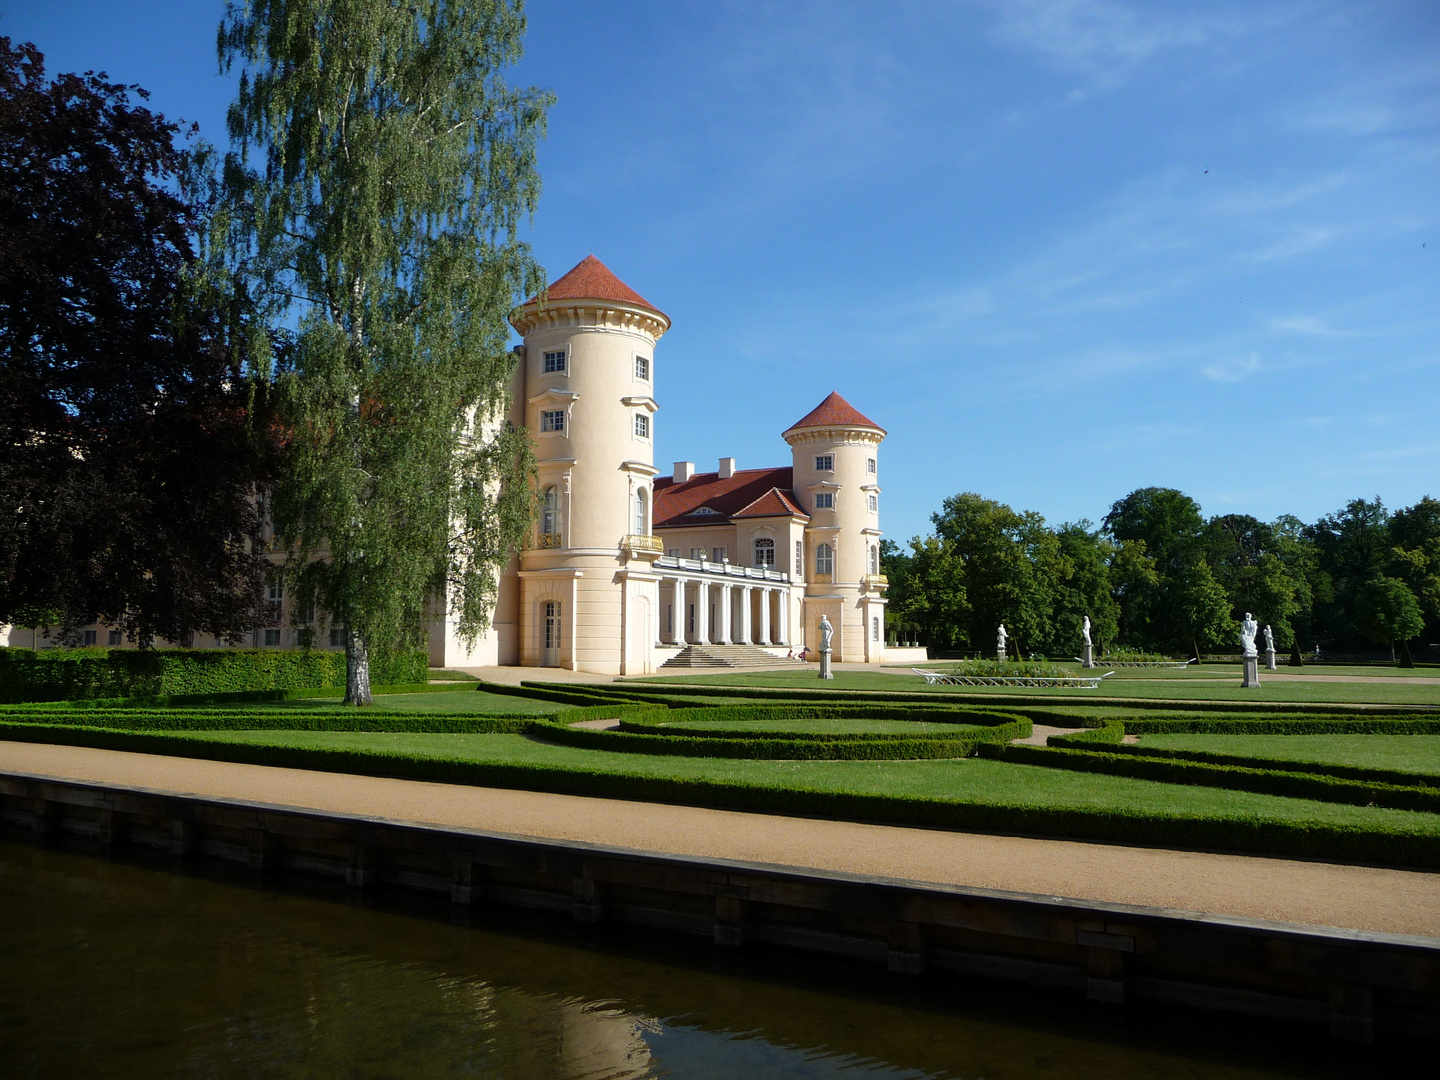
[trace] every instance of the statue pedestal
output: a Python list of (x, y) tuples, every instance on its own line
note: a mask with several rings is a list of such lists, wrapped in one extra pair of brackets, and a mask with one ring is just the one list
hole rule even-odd
[(1095, 665), (1093, 658), (1093, 645), (1087, 643), (1082, 646), (1082, 668), (1089, 669), (1093, 669)]
[(820, 663), (820, 667), (818, 675), (819, 679), (826, 680), (833, 679), (833, 674), (831, 670), (831, 649), (822, 649), (819, 651)]
[(1274, 649), (1266, 649), (1266, 668), (1270, 671), (1277, 671), (1276, 652)]
[(998, 662), (1005, 662), (1007, 659), (1007, 653), (1003, 650), (997, 650), (996, 658)]
[(1244, 670), (1242, 682), (1242, 688), (1255, 688), (1261, 685), (1258, 675), (1258, 656), (1250, 656), (1241, 658)]

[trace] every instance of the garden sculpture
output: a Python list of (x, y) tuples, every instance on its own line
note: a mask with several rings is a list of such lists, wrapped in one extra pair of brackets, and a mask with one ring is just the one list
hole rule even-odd
[(1240, 641), (1242, 648), (1242, 656), (1249, 658), (1258, 657), (1255, 639), (1259, 628), (1251, 613), (1247, 612), (1241, 626), (1240, 635)]
[(1273, 638), (1271, 626), (1268, 623), (1263, 630), (1267, 651), (1273, 652), (1275, 648)]
[(833, 626), (829, 621), (827, 616), (822, 615), (820, 620), (819, 631), (821, 636), (820, 651), (825, 652), (831, 651), (831, 642), (833, 635)]
[(1082, 632), (1083, 643), (1086, 645), (1092, 645), (1091, 634), (1091, 622), (1087, 614), (1083, 617)]
[(1006, 653), (1008, 635), (1005, 628), (1002, 623), (998, 628), (997, 643), (997, 654), (1003, 657)]

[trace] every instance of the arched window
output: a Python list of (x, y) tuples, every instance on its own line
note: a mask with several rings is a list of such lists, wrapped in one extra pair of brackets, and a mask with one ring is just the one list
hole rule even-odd
[(879, 575), (879, 555), (877, 546), (871, 546), (870, 551), (869, 560), (870, 568), (869, 572), (873, 575)]
[(754, 541), (754, 566), (761, 568), (773, 568), (775, 564), (775, 540), (767, 538), (759, 538)]
[(542, 498), (541, 531), (545, 536), (558, 536), (561, 530), (561, 519), (558, 489), (552, 484), (544, 490)]
[(636, 491), (634, 505), (634, 535), (643, 536), (647, 535), (647, 515), (646, 510), (647, 499), (645, 489), (641, 488)]
[(833, 575), (833, 550), (829, 544), (821, 543), (815, 548), (815, 570), (817, 575)]

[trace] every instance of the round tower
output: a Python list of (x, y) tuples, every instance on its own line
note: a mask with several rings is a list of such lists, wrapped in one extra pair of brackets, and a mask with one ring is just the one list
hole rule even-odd
[[(515, 376), (513, 419), (529, 430), (535, 442), (542, 507), (532, 544), (521, 557), (520, 663), (564, 666), (579, 670), (626, 674), (646, 670), (656, 635), (649, 623), (656, 601), (643, 576), (660, 550), (651, 535), (651, 490), (655, 420), (655, 343), (670, 326), (669, 318), (626, 285), (592, 255), (511, 314), (510, 321), (523, 338), (521, 369)], [(616, 633), (616, 615), (625, 627)]]
[(833, 391), (818, 407), (783, 433), (793, 454), (793, 490), (811, 519), (805, 530), (805, 597), (803, 605), (806, 643), (813, 649), (819, 641), (816, 628), (823, 613), (837, 630), (832, 645), (835, 659), (847, 662), (879, 662), (884, 646), (884, 582), (879, 565), (879, 446), (887, 433)]

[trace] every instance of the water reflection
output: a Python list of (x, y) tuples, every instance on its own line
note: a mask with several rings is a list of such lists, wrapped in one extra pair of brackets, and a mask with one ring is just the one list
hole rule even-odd
[(982, 1078), (1245, 1078), (1370, 1073), (1374, 1062), (1296, 1061), (1296, 1050), (1181, 1041), (1181, 1047), (1083, 1014), (1056, 1022), (1052, 1008), (1028, 1010), (1025, 995), (991, 1003), (869, 975), (834, 974), (795, 958), (738, 961), (738, 971), (720, 972), (710, 951), (671, 941), (635, 945), (604, 935), (586, 947), (567, 942), (562, 924), (496, 933), (492, 914), (473, 927), (443, 922), (445, 908), (379, 909), (336, 902), (336, 896), (273, 890), (29, 846), (0, 843), (0, 1073), (7, 1077), (468, 1077), (527, 1080), (629, 1080), (633, 1078)]

